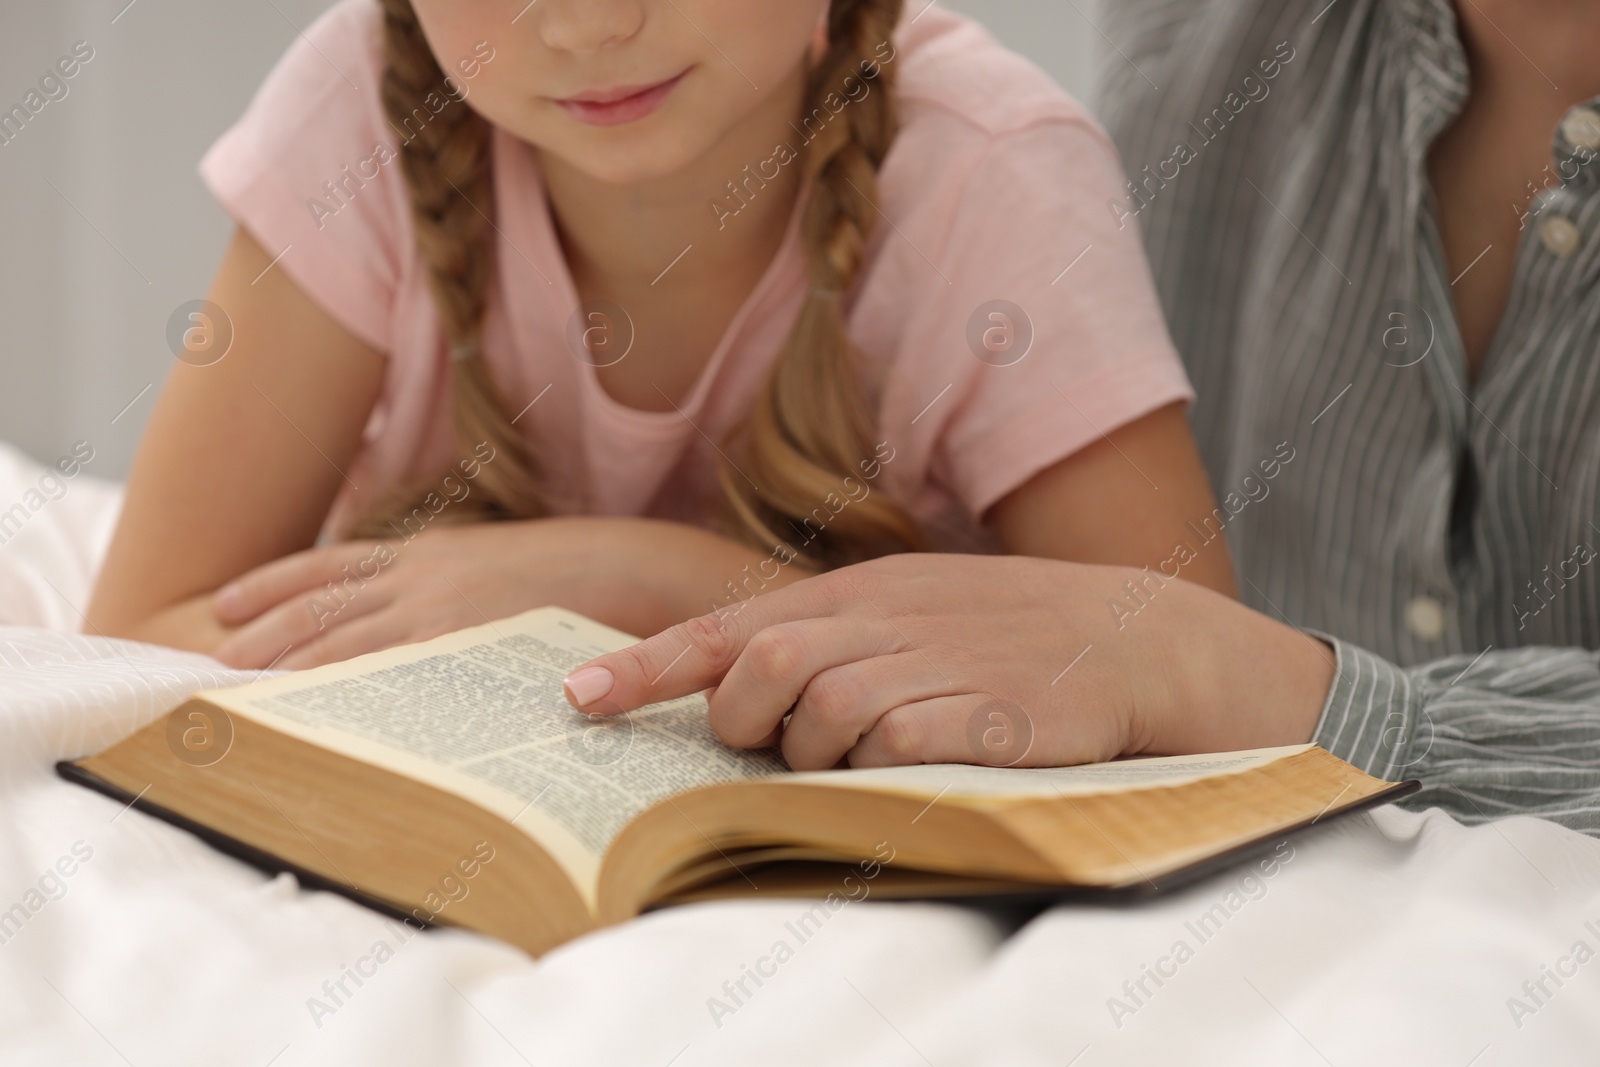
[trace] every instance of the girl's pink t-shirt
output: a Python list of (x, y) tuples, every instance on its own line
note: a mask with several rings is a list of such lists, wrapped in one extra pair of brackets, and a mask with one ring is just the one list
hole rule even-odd
[[(1193, 395), (1161, 315), (1138, 236), (1107, 207), (1124, 183), (1114, 149), (1093, 119), (1048, 78), (969, 20), (933, 7), (904, 21), (894, 37), (902, 129), (879, 175), (881, 216), (846, 308), (850, 333), (865, 357), (864, 382), (878, 417), (876, 482), (928, 523), (938, 548), (994, 550), (997, 541), (981, 524), (986, 509), (1037, 474), (1131, 420)], [(245, 114), (207, 153), (200, 173), (222, 205), (332, 317), (390, 360), (382, 395), (325, 531), (334, 534), (390, 487), (440, 477), (456, 459), (449, 405), (449, 356), (413, 232), (397, 134), (380, 105), (380, 9), (376, 0), (341, 0), (294, 44), (265, 81)], [(534, 150), (497, 127), (492, 139), (496, 273), (485, 319), (484, 352), (513, 415), (539, 456), (555, 513), (652, 516), (708, 526), (715, 507), (717, 445), (747, 411), (809, 292), (796, 208), (783, 244), (678, 409), (657, 413), (624, 406), (606, 393), (580, 341), (585, 320), (551, 220)], [(750, 174), (771, 173), (775, 162), (753, 159)]]

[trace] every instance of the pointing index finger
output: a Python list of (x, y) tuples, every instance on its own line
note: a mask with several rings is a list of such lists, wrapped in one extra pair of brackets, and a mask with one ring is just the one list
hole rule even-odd
[(681, 623), (630, 647), (593, 659), (568, 675), (562, 682), (566, 697), (577, 708), (596, 715), (615, 714), (701, 691), (718, 684), (757, 632), (775, 624), (836, 614), (836, 604), (829, 576), (824, 574)]

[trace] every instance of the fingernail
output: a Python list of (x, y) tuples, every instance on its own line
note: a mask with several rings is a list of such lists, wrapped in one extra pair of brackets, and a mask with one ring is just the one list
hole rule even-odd
[(223, 587), (215, 594), (214, 603), (217, 610), (225, 613), (234, 611), (241, 607), (243, 595), (242, 587), (234, 582)]
[(580, 707), (586, 706), (604, 697), (612, 690), (614, 683), (613, 673), (604, 667), (593, 666), (583, 668), (566, 677), (563, 682), (564, 688), (570, 702)]

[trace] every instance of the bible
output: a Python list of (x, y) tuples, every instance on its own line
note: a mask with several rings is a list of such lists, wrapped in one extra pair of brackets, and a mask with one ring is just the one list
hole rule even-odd
[(306, 885), (333, 890), (419, 924), (453, 924), (497, 937), (536, 955), (594, 929), (664, 906), (733, 897), (918, 899), (1132, 897), (1160, 892), (1271, 846), (1291, 831), (1403, 795), (1417, 784), (1378, 781), (1313, 745), (1047, 769), (948, 764), (791, 773), (775, 751), (739, 751), (722, 745), (710, 729), (703, 696), (686, 697), (608, 719), (590, 719), (565, 703), (560, 680), (580, 663), (636, 639), (560, 608), (545, 608), (436, 639), (228, 689), (205, 691), (101, 753), (57, 765), (59, 773), (176, 824), (267, 870), (292, 870)]

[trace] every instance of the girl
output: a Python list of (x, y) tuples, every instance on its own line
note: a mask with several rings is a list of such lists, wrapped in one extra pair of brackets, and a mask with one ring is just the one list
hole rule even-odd
[[(1182, 412), (1191, 395), (1158, 313), (1137, 237), (1106, 208), (1123, 184), (1104, 136), (1049, 80), (963, 18), (930, 8), (905, 16), (897, 0), (341, 0), (282, 59), (241, 121), (207, 154), (201, 173), (238, 225), (205, 310), (196, 314), (130, 476), (126, 505), (87, 618), (96, 631), (204, 650), (235, 666), (308, 666), (427, 637), (543, 604), (559, 604), (642, 634), (842, 563), (908, 550), (951, 547), (1170, 568), (1174, 546), (1216, 512)], [(1221, 542), (1177, 562), (1183, 577), (1232, 593), (1232, 574)]]

